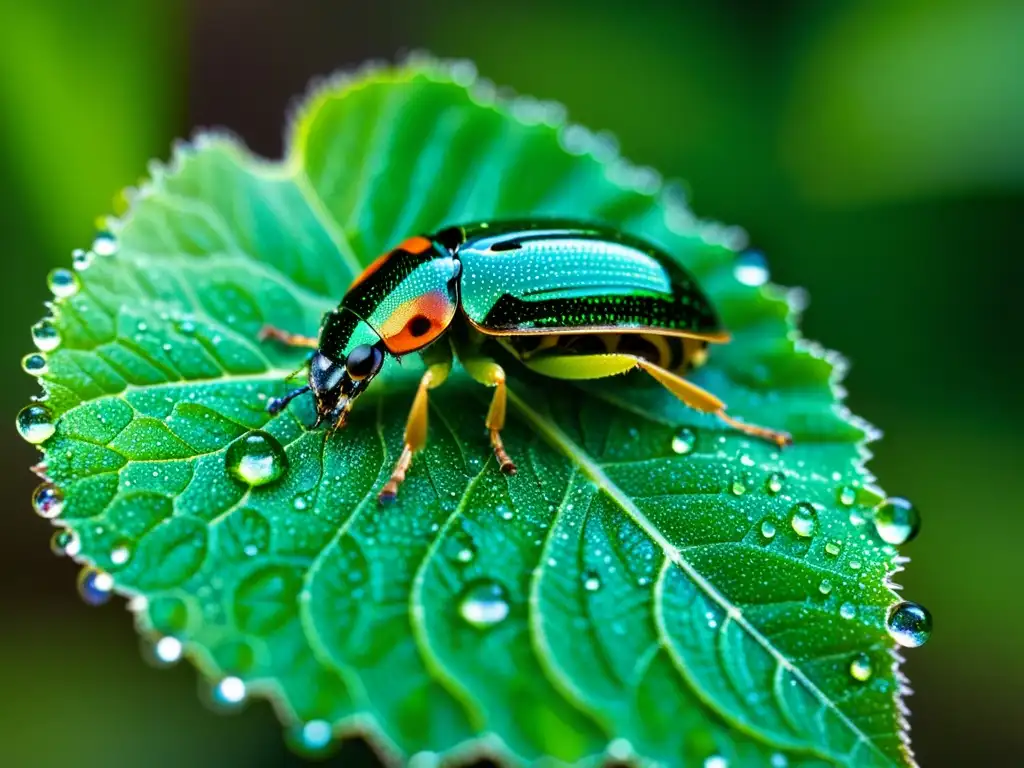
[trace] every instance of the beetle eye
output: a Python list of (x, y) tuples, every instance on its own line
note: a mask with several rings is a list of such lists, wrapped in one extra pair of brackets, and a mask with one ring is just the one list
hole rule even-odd
[(346, 369), (351, 379), (360, 380), (375, 374), (380, 368), (383, 363), (383, 353), (377, 347), (364, 344), (355, 347), (346, 359)]

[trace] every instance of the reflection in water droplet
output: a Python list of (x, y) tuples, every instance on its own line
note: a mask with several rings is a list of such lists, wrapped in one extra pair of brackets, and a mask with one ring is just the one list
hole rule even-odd
[(873, 518), (875, 528), (880, 538), (888, 544), (901, 545), (911, 540), (918, 534), (920, 527), (920, 516), (915, 506), (909, 501), (903, 498), (893, 497), (885, 500), (875, 508)]
[(219, 681), (214, 689), (214, 697), (215, 701), (222, 704), (233, 705), (239, 704), (245, 700), (247, 693), (245, 683), (239, 677), (233, 676), (228, 676)]
[(921, 605), (911, 602), (904, 601), (892, 606), (889, 611), (886, 622), (886, 627), (890, 635), (901, 645), (909, 648), (922, 646), (929, 638), (932, 631), (932, 618), (929, 612)]
[(81, 542), (79, 536), (73, 531), (69, 529), (55, 531), (51, 538), (50, 543), (51, 550), (55, 555), (60, 556), (76, 557), (81, 552)]
[(78, 589), (82, 598), (86, 603), (96, 606), (106, 603), (111, 597), (114, 584), (113, 579), (107, 572), (91, 567), (86, 567), (80, 573), (78, 579)]
[(106, 232), (100, 232), (93, 241), (92, 250), (95, 254), (102, 256), (109, 256), (114, 254), (118, 249), (118, 244), (113, 234)]
[(839, 613), (842, 618), (848, 620), (853, 619), (856, 615), (856, 607), (852, 603), (846, 602), (840, 606)]
[(671, 445), (672, 449), (676, 454), (683, 455), (689, 454), (694, 448), (696, 441), (696, 436), (692, 429), (686, 428), (682, 428), (673, 436)]
[(80, 283), (76, 274), (70, 270), (63, 268), (58, 268), (51, 271), (47, 278), (47, 285), (56, 298), (66, 298), (75, 295), (80, 289)]
[(776, 526), (770, 520), (766, 520), (761, 523), (760, 530), (762, 536), (767, 539), (772, 539), (776, 533)]
[(856, 493), (855, 489), (849, 486), (844, 486), (839, 491), (838, 499), (841, 505), (848, 506), (853, 505), (856, 500)]
[(54, 519), (60, 516), (64, 508), (64, 497), (60, 490), (54, 485), (49, 483), (41, 484), (35, 491), (32, 500), (33, 508), (39, 516), (48, 519)]
[(463, 619), (476, 628), (485, 629), (493, 626), (503, 621), (509, 614), (509, 605), (504, 587), (495, 581), (489, 580), (478, 580), (467, 585), (462, 594), (459, 606), (459, 612)]
[(831, 556), (838, 556), (842, 549), (842, 542), (838, 540), (832, 540), (827, 543), (824, 548), (826, 553)]
[(43, 443), (55, 433), (55, 427), (50, 411), (44, 406), (35, 404), (27, 406), (20, 411), (16, 420), (17, 429), (22, 438), (33, 444)]
[(853, 657), (850, 663), (849, 670), (851, 675), (855, 680), (863, 682), (868, 680), (872, 676), (873, 671), (870, 657), (863, 653), (860, 653)]
[(705, 768), (728, 768), (728, 762), (725, 757), (718, 755), (713, 755), (705, 759), (703, 766)]
[(46, 358), (41, 354), (37, 353), (33, 353), (25, 356), (22, 360), (22, 367), (25, 372), (34, 376), (40, 376), (45, 375), (48, 371), (48, 364)]
[(154, 646), (154, 655), (159, 662), (166, 664), (173, 664), (180, 660), (183, 650), (183, 646), (180, 640), (172, 636), (166, 636), (159, 639)]
[(228, 472), (241, 481), (252, 486), (263, 486), (274, 482), (280, 478), (287, 469), (288, 461), (283, 448), (280, 443), (274, 436), (262, 431), (252, 431), (237, 439), (230, 445), (226, 453), (225, 461)]
[(765, 257), (759, 251), (748, 250), (738, 256), (734, 266), (734, 275), (740, 283), (750, 286), (759, 286), (767, 282), (769, 275)]
[(56, 327), (50, 319), (44, 319), (32, 326), (31, 333), (33, 342), (39, 351), (44, 352), (49, 352), (58, 348), (61, 342), (61, 337), (59, 332)]
[(737, 496), (741, 496), (745, 493), (746, 489), (742, 482), (737, 480), (732, 482), (730, 486), (730, 490), (732, 494)]
[(589, 571), (584, 574), (584, 579), (583, 581), (584, 587), (587, 591), (594, 592), (598, 591), (601, 587), (601, 582), (598, 575), (595, 571)]
[(817, 513), (815, 508), (810, 502), (801, 502), (793, 506), (791, 513), (791, 526), (798, 536), (806, 538), (811, 537), (815, 534), (817, 523)]
[(828, 595), (832, 590), (832, 583), (827, 579), (823, 579), (819, 585), (819, 592), (824, 595)]

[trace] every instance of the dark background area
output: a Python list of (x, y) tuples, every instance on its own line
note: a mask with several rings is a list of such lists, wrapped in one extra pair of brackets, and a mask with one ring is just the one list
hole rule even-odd
[[(49, 525), (30, 511), (35, 453), (13, 430), (14, 413), (38, 390), (18, 362), (32, 347), (28, 329), (43, 313), (46, 271), (70, 264), (70, 250), (91, 242), (94, 218), (110, 211), (113, 193), (145, 174), (147, 158), (167, 158), (171, 140), (204, 126), (226, 126), (259, 152), (279, 157), (285, 113), (312, 77), (412, 48), (474, 59), (483, 75), (516, 91), (563, 102), (574, 121), (616, 133), (626, 157), (686, 181), (697, 214), (746, 227), (754, 244), (767, 252), (776, 282), (810, 290), (804, 333), (850, 358), (848, 406), (887, 432), (869, 465), (887, 491), (913, 499), (924, 515), (923, 534), (905, 549), (914, 560), (901, 580), (907, 596), (930, 607), (937, 627), (928, 646), (908, 653), (914, 745), (922, 765), (1011, 765), (1024, 761), (1023, 567), (1024, 511), (1019, 484), (1024, 463), (1021, 332), (1024, 328), (1024, 225), (1024, 3), (917, 0), (657, 3), (600, 1), (485, 3), (203, 1), (192, 4), (98, 0), (0, 1), (0, 207), (4, 272), (0, 404), (12, 421), (0, 440), (5, 502), (0, 537), (0, 764), (16, 766), (276, 766), (300, 763), (286, 751), (270, 706), (255, 701), (239, 716), (221, 716), (203, 707), (190, 666), (158, 671), (145, 664), (123, 602), (88, 609), (76, 596), (74, 564), (49, 554)], [(348, 766), (366, 763), (367, 747), (350, 743), (336, 762)]]

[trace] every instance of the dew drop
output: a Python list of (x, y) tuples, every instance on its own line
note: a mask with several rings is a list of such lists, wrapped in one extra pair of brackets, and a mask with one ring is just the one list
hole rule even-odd
[(687, 455), (693, 451), (696, 441), (696, 436), (692, 429), (686, 428), (681, 429), (673, 436), (671, 446), (673, 451), (679, 455)]
[(831, 593), (832, 589), (832, 583), (827, 579), (823, 579), (820, 583), (818, 588), (820, 593), (823, 595), (827, 595)]
[(49, 483), (45, 483), (37, 488), (34, 493), (32, 498), (33, 508), (39, 516), (48, 519), (54, 519), (60, 516), (64, 507), (64, 497), (60, 490), (54, 485)]
[(771, 755), (770, 762), (771, 768), (787, 768), (788, 764), (788, 758), (782, 753), (776, 752)]
[(929, 638), (932, 631), (932, 618), (927, 609), (916, 603), (904, 601), (892, 606), (889, 611), (886, 622), (886, 629), (896, 642), (902, 646), (910, 648), (922, 646)]
[(839, 491), (838, 497), (839, 503), (845, 506), (852, 506), (856, 500), (856, 490), (849, 486), (843, 486)]
[(746, 489), (742, 482), (736, 480), (731, 483), (730, 487), (730, 491), (733, 495), (737, 496), (741, 496), (745, 493)]
[(749, 250), (739, 255), (734, 265), (734, 275), (740, 283), (750, 286), (760, 286), (767, 282), (769, 275), (765, 257), (758, 251)]
[(761, 523), (760, 530), (762, 536), (766, 539), (771, 540), (776, 534), (776, 527), (773, 522), (766, 520)]
[(75, 270), (82, 271), (88, 268), (91, 264), (95, 256), (94, 252), (81, 249), (75, 249), (72, 253), (72, 264)]
[(583, 586), (588, 592), (597, 592), (601, 587), (601, 582), (597, 573), (593, 571), (589, 571), (584, 574)]
[(782, 490), (784, 482), (784, 476), (780, 473), (775, 472), (771, 474), (766, 481), (766, 488), (769, 493), (773, 495), (777, 494)]
[(48, 273), (47, 282), (48, 287), (55, 297), (60, 298), (66, 298), (75, 295), (81, 288), (78, 276), (70, 270), (63, 268), (57, 268)]
[(69, 529), (55, 531), (52, 536), (50, 542), (51, 551), (58, 556), (76, 557), (81, 552), (81, 542), (79, 536), (73, 531)]
[(22, 360), (22, 369), (27, 373), (34, 376), (40, 376), (45, 375), (48, 371), (48, 364), (46, 358), (41, 354), (37, 353), (33, 353), (25, 356)]
[(826, 543), (824, 550), (825, 549), (826, 554), (834, 557), (839, 555), (842, 549), (842, 542), (838, 540), (833, 540)]
[(17, 416), (16, 423), (17, 429), (22, 438), (33, 444), (41, 444), (51, 437), (55, 431), (55, 427), (50, 411), (44, 406), (36, 404), (23, 408)]
[(50, 319), (44, 319), (32, 326), (31, 333), (33, 342), (38, 350), (42, 352), (49, 352), (58, 348), (61, 342), (61, 337), (59, 332), (56, 327)]
[(462, 547), (456, 554), (456, 559), (461, 563), (469, 563), (474, 559), (475, 553), (470, 547)]
[(905, 498), (893, 497), (885, 500), (874, 509), (873, 520), (875, 528), (880, 538), (888, 544), (901, 545), (911, 540), (918, 534), (920, 527), (920, 516), (915, 506)]
[(154, 646), (154, 655), (159, 662), (170, 665), (175, 663), (181, 658), (183, 651), (183, 645), (180, 640), (172, 636), (166, 636), (159, 639)]
[(307, 509), (308, 505), (308, 501), (304, 495), (297, 495), (293, 501), (293, 508), (298, 511), (302, 511)]
[(245, 699), (247, 694), (245, 682), (236, 676), (228, 676), (219, 681), (214, 689), (214, 698), (217, 703), (229, 705), (236, 705), (242, 703)]
[(842, 618), (848, 620), (853, 619), (856, 615), (856, 608), (852, 603), (844, 602), (839, 609), (839, 613)]
[(126, 543), (119, 543), (111, 550), (110, 557), (111, 563), (115, 566), (122, 566), (126, 564), (130, 561), (132, 554), (131, 546)]
[(808, 502), (801, 502), (793, 506), (791, 513), (791, 526), (798, 536), (806, 538), (813, 536), (816, 530), (817, 524), (817, 513), (814, 506)]
[(870, 657), (863, 653), (860, 653), (853, 657), (850, 663), (849, 670), (850, 674), (855, 680), (863, 682), (869, 680), (872, 675), (873, 671)]
[(309, 752), (318, 752), (324, 750), (332, 741), (332, 727), (326, 720), (317, 719), (306, 722), (298, 731), (298, 740), (300, 749)]
[(102, 256), (110, 256), (117, 252), (118, 245), (114, 235), (108, 232), (101, 232), (95, 237), (92, 247), (92, 251), (96, 254)]
[(703, 764), (703, 768), (728, 768), (728, 762), (725, 757), (718, 755), (713, 755), (707, 758), (706, 758)]
[(107, 572), (91, 567), (86, 567), (80, 572), (77, 584), (80, 595), (85, 602), (91, 605), (98, 606), (108, 602), (112, 594), (114, 583), (113, 578)]
[(275, 437), (263, 431), (252, 431), (237, 439), (228, 447), (225, 459), (227, 469), (230, 474), (250, 486), (263, 486), (274, 482), (280, 478), (287, 469), (288, 461), (283, 448)]
[(856, 560), (851, 560), (849, 563), (849, 567), (853, 570), (860, 570), (861, 566), (860, 561)]
[(509, 614), (509, 607), (506, 592), (503, 586), (493, 580), (478, 580), (468, 584), (462, 594), (459, 606), (459, 612), (463, 619), (471, 625), (479, 629), (489, 628), (502, 622)]

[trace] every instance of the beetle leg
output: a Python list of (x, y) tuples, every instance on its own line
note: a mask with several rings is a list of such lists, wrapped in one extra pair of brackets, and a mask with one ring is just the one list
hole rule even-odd
[(505, 449), (500, 433), (505, 424), (507, 405), (506, 375), (502, 367), (492, 360), (471, 358), (462, 362), (465, 369), (473, 379), (487, 386), (491, 386), (495, 389), (485, 422), (490, 434), (490, 440), (501, 471), (511, 476), (517, 472), (516, 467)]
[(651, 376), (689, 407), (701, 412), (714, 414), (725, 423), (747, 434), (774, 442), (781, 447), (792, 443), (792, 437), (787, 433), (738, 421), (726, 414), (726, 405), (717, 397), (678, 375), (639, 357), (622, 354), (604, 354), (600, 355), (550, 355), (523, 361), (526, 366), (546, 376), (563, 379), (596, 379), (614, 375), (638, 368)]
[(451, 363), (449, 361), (431, 364), (421, 378), (408, 418), (404, 435), (404, 445), (390, 477), (379, 493), (378, 502), (383, 505), (392, 502), (396, 499), (399, 487), (405, 479), (414, 454), (425, 446), (427, 441), (428, 415), (428, 391), (444, 383), (450, 371)]
[(275, 340), (288, 346), (317, 349), (319, 345), (319, 340), (315, 338), (289, 332), (273, 326), (265, 325), (261, 329), (258, 335), (259, 341), (265, 341), (269, 339)]

